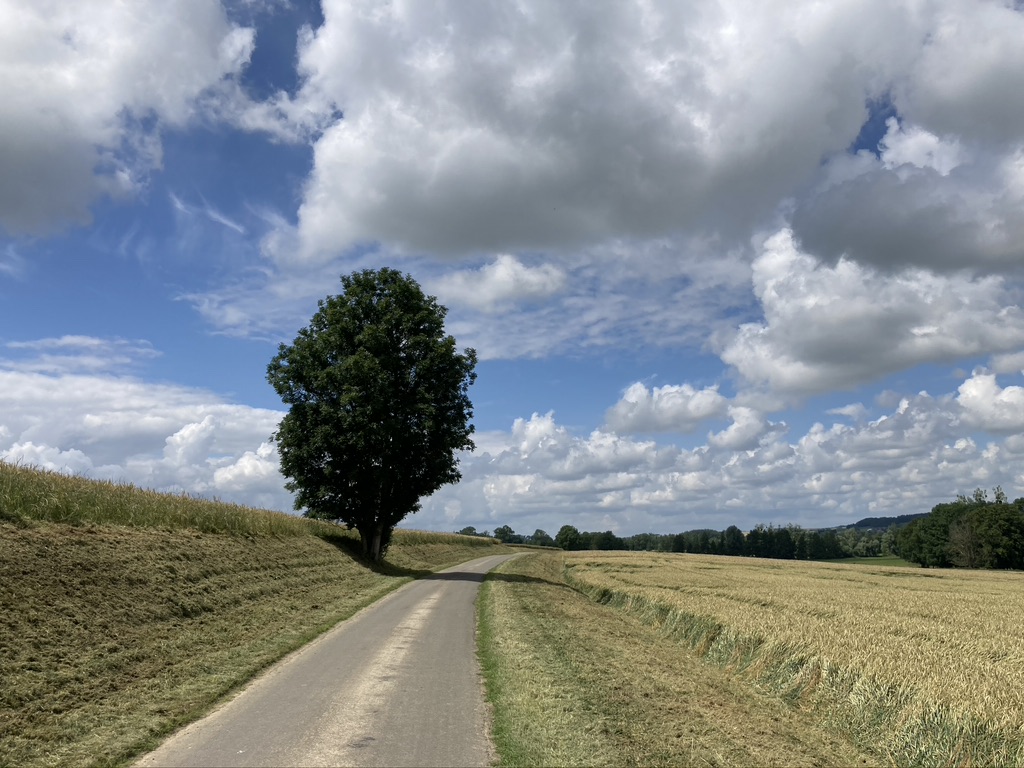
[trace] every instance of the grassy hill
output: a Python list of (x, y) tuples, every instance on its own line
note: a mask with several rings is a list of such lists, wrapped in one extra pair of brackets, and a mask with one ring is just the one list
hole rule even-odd
[(0, 765), (120, 765), (155, 746), (163, 736), (208, 711), (219, 699), (252, 678), (259, 671), (417, 575), (505, 549), (489, 538), (397, 531), (385, 567), (372, 569), (354, 555), (359, 539), (338, 526), (267, 511), (145, 491), (134, 487), (75, 478), (0, 463)]

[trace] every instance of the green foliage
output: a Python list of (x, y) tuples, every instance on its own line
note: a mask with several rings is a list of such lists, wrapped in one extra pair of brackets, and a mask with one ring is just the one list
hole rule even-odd
[(1010, 504), (1001, 488), (997, 487), (992, 502), (984, 490), (976, 489), (970, 497), (960, 494), (954, 502), (935, 505), (928, 516), (915, 520), (896, 534), (895, 543), (896, 553), (907, 560), (926, 567), (950, 567), (1011, 569), (1024, 569), (1024, 498)]
[(641, 533), (625, 537), (626, 548), (631, 551), (637, 551), (668, 552), (672, 551), (673, 535), (669, 534)]
[[(555, 544), (565, 550), (625, 549), (630, 551), (669, 552), (758, 557), (793, 560), (827, 560), (858, 557), (877, 557), (894, 552), (895, 525), (885, 531), (856, 525), (845, 529), (806, 530), (796, 525), (778, 526), (759, 524), (746, 534), (734, 524), (722, 531), (711, 529), (697, 529), (675, 534), (642, 533), (622, 538), (611, 533), (581, 532), (571, 525), (563, 526), (555, 538)], [(897, 518), (873, 518), (862, 522), (885, 523)]]
[(563, 525), (556, 534), (555, 539), (555, 545), (565, 550), (572, 551), (582, 549), (580, 533), (578, 529), (571, 525)]
[(493, 536), (503, 543), (510, 544), (519, 544), (524, 543), (524, 537), (515, 533), (513, 529), (506, 524), (495, 529)]
[(745, 539), (742, 532), (737, 526), (733, 525), (726, 529), (723, 535), (723, 554), (735, 556), (743, 555), (745, 547)]
[(446, 309), (424, 293), (412, 278), (390, 269), (360, 271), (341, 278), (343, 293), (322, 300), (308, 327), (302, 329), (291, 346), (282, 344), (268, 367), (267, 378), (289, 408), (275, 436), (288, 489), (296, 493), (295, 505), (309, 517), (342, 521), (359, 532), (365, 554), (376, 561), (384, 556), (396, 523), (420, 508), (418, 499), (460, 479), (457, 452), (473, 448), (469, 387), (475, 379), (476, 351), (457, 352), (454, 339), (443, 331)]
[[(553, 539), (553, 545), (565, 550), (573, 551), (582, 550), (625, 550), (629, 548), (627, 540), (617, 536), (612, 531), (596, 532), (581, 532), (572, 525), (563, 525)], [(542, 534), (547, 535), (542, 531), (538, 531), (533, 535)]]
[(582, 549), (595, 550), (624, 550), (627, 548), (624, 540), (610, 531), (600, 532), (582, 532), (580, 535)]
[[(548, 547), (557, 547), (555, 540), (551, 536), (541, 529), (536, 529), (532, 535), (517, 534), (509, 525), (504, 525), (496, 528), (492, 536), (505, 544), (523, 544)], [(468, 530), (476, 530), (471, 528), (463, 530), (459, 533), (464, 533)], [(486, 532), (482, 535), (487, 535)]]
[(536, 529), (533, 535), (529, 537), (529, 543), (540, 546), (556, 547), (554, 539), (545, 531), (541, 529)]

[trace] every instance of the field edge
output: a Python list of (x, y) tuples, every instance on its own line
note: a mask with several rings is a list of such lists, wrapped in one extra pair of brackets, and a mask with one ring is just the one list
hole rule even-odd
[(883, 755), (894, 765), (1018, 765), (1024, 763), (1024, 742), (1020, 735), (989, 727), (977, 719), (925, 700), (912, 689), (881, 685), (869, 677), (813, 656), (802, 648), (740, 633), (709, 616), (686, 612), (644, 596), (591, 584), (574, 573), (568, 561), (563, 570), (564, 581), (593, 601), (629, 613), (673, 639), (703, 660), (746, 680), (793, 707), (811, 710), (826, 726), (845, 736), (860, 748)]

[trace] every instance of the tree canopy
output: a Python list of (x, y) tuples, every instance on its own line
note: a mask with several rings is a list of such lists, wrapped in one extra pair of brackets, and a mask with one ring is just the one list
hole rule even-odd
[(409, 276), (388, 268), (356, 272), (341, 278), (343, 292), (320, 301), (316, 312), (291, 345), (281, 344), (267, 371), (268, 380), (289, 408), (275, 435), (287, 488), (296, 493), (295, 506), (310, 517), (337, 520), (359, 531), (364, 554), (379, 561), (386, 552), (395, 525), (420, 507), (419, 499), (460, 478), (457, 452), (473, 448), (472, 406), (467, 390), (475, 380), (476, 352), (470, 348), (458, 353), (454, 339), (443, 330), (446, 311)]
[(954, 502), (935, 505), (929, 515), (915, 520), (900, 531), (896, 540), (900, 557), (927, 567), (946, 567), (953, 566), (971, 568), (1024, 569), (1024, 498), (1010, 503), (1001, 488), (996, 487), (994, 500), (990, 501), (984, 489), (976, 489), (970, 498), (961, 494)]

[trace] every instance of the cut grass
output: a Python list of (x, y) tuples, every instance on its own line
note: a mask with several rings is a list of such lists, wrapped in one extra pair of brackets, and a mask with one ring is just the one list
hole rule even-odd
[(150, 749), (175, 728), (204, 714), (224, 695), (241, 686), (262, 669), (416, 575), (507, 549), (477, 537), (397, 531), (385, 567), (372, 569), (353, 555), (359, 539), (341, 527), (278, 514), (159, 494), (0, 464), (0, 766), (119, 765)]
[(493, 734), (502, 766), (769, 765), (853, 765), (878, 763), (878, 757), (857, 749), (777, 699), (760, 694), (724, 670), (702, 663), (695, 655), (638, 618), (592, 601), (564, 584), (561, 554), (530, 554), (508, 562), (486, 579), (479, 605), (480, 649), (489, 698), (494, 708)]

